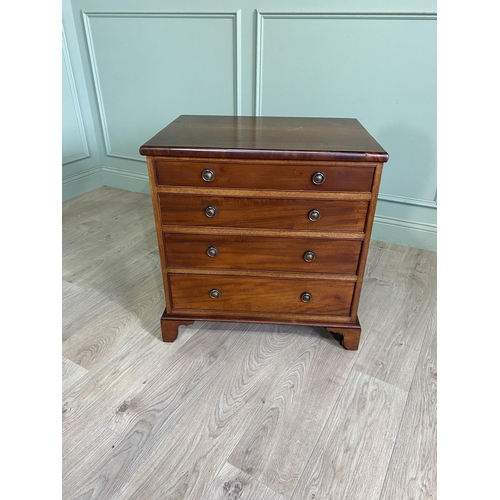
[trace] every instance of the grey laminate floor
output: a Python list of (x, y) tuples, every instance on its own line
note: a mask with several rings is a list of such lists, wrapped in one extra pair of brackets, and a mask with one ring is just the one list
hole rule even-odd
[(204, 323), (181, 328), (178, 340), (170, 344), (161, 342), (159, 320), (164, 307), (159, 261), (150, 196), (109, 188), (101, 188), (63, 203), (63, 499), (154, 499), (371, 500), (436, 499), (436, 253), (374, 241), (371, 245), (359, 313), (363, 330), (359, 351), (347, 351), (323, 328)]

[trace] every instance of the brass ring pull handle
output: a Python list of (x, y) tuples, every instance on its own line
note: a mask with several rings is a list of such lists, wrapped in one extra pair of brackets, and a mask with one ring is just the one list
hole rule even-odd
[(215, 217), (218, 213), (218, 211), (216, 207), (212, 206), (207, 206), (204, 211), (206, 216), (210, 218)]
[(313, 174), (311, 178), (313, 184), (318, 185), (322, 184), (326, 180), (326, 176), (323, 172), (319, 171)]
[(309, 220), (314, 221), (316, 221), (320, 219), (321, 215), (320, 211), (316, 209), (312, 209), (308, 214), (308, 216)]
[(308, 301), (312, 300), (312, 294), (311, 294), (308, 292), (303, 292), (300, 297), (303, 302), (310, 302)]
[(221, 295), (221, 291), (215, 288), (211, 290), (210, 290), (209, 294), (211, 298), (216, 299), (218, 299)]
[(217, 247), (213, 246), (211, 246), (207, 248), (206, 252), (209, 257), (215, 257), (218, 255), (218, 251)]
[(215, 178), (215, 172), (211, 169), (204, 169), (202, 173), (202, 179), (207, 182), (212, 182)]
[(303, 259), (307, 262), (312, 262), (315, 258), (316, 257), (314, 252), (312, 251), (306, 251), (303, 255)]

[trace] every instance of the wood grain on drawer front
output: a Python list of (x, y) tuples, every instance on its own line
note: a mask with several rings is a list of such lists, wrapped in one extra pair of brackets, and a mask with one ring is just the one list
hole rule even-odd
[[(155, 159), (154, 163), (156, 177), (158, 185), (199, 187), (292, 190), (339, 191), (370, 192), (375, 168), (370, 166), (320, 165), (302, 165), (293, 162), (268, 164), (209, 162), (191, 162), (161, 159)], [(215, 177), (210, 183), (202, 179), (202, 173), (206, 168), (214, 171)], [(325, 177), (324, 183), (317, 185), (312, 182), (312, 176), (317, 172), (322, 172)]]
[[(327, 200), (247, 198), (212, 196), (183, 195), (159, 193), (162, 225), (217, 227), (261, 228), (273, 229), (343, 231), (363, 231), (369, 202), (363, 201)], [(217, 213), (216, 217), (207, 217), (204, 210), (210, 206), (216, 207)], [(313, 221), (309, 220), (308, 215), (313, 210), (319, 210), (321, 215), (319, 220)]]
[[(332, 274), (356, 274), (362, 241), (356, 240), (340, 240), (317, 238), (296, 238), (206, 234), (164, 233), (164, 243), (168, 267), (193, 267), (209, 269), (230, 269), (321, 273)], [(304, 258), (305, 252), (313, 252), (313, 260), (308, 262)], [(206, 252), (210, 248), (215, 248), (216, 255), (212, 257)]]
[[(231, 311), (320, 315), (349, 315), (355, 283), (329, 280), (287, 279), (208, 275), (183, 275), (169, 274), (171, 309), (191, 309), (215, 311)], [(301, 295), (306, 292), (312, 295), (311, 301), (306, 302), (301, 301)], [(220, 290), (220, 298), (212, 298), (209, 292), (214, 289)]]

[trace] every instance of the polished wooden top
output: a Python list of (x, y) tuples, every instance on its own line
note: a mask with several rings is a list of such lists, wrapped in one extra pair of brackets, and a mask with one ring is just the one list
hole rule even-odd
[(385, 151), (356, 119), (344, 118), (263, 117), (241, 116), (216, 116), (182, 115), (140, 147), (140, 154), (150, 156), (176, 156), (261, 159), (281, 159), (378, 162), (386, 162), (389, 157)]

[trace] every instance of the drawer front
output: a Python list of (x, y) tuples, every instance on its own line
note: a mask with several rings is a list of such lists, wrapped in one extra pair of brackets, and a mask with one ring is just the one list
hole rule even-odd
[[(156, 159), (154, 165), (158, 185), (171, 186), (265, 189), (290, 190), (339, 191), (370, 192), (374, 174), (374, 167), (360, 166), (351, 167), (342, 165), (337, 166), (325, 165), (310, 165), (292, 164), (294, 162), (266, 164), (225, 163), (213, 162), (189, 162), (174, 160)], [(315, 185), (313, 178), (317, 182), (322, 182)], [(203, 171), (212, 171), (207, 174)]]
[[(170, 274), (169, 278), (172, 309), (192, 309), (212, 311), (220, 311), (303, 314), (308, 315), (332, 315), (349, 316), (355, 283), (329, 280), (253, 278), (249, 277), (209, 275), (182, 275)], [(308, 293), (310, 297), (303, 296)]]
[(361, 247), (361, 240), (338, 240), (314, 238), (298, 238), (222, 235), (212, 234), (164, 233), (166, 259), (168, 267), (194, 267), (208, 269), (229, 269), (323, 273), (332, 274), (356, 274)]
[[(350, 231), (360, 232), (364, 230), (368, 206), (368, 201), (286, 199), (244, 198), (234, 197), (179, 195), (159, 193), (162, 225), (172, 225), (214, 227), (259, 228), (301, 230)], [(313, 221), (315, 214), (318, 219)], [(212, 217), (207, 216), (208, 212)]]

